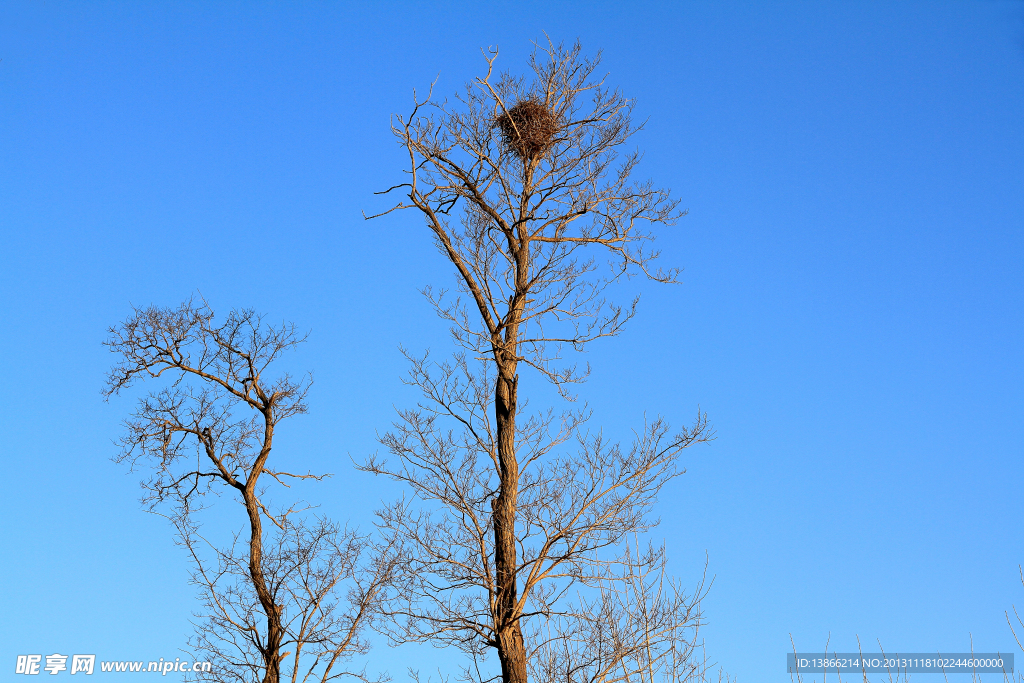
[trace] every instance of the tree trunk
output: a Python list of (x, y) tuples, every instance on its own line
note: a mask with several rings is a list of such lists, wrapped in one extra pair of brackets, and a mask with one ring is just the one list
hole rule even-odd
[(267, 619), (267, 632), (266, 641), (261, 652), (265, 666), (265, 673), (262, 683), (280, 683), (280, 660), (279, 653), (283, 635), (280, 611), (267, 587), (262, 567), (262, 532), (259, 508), (253, 496), (246, 496), (246, 507), (249, 514), (251, 531), (249, 566), (250, 577)]
[[(272, 447), (273, 431), (273, 421), (269, 413), (264, 413), (265, 421), (264, 428), (263, 447), (252, 468), (243, 490), (243, 496), (250, 522), (251, 537), (250, 542), (249, 574), (267, 620), (267, 628), (266, 641), (261, 652), (264, 660), (265, 674), (262, 683), (280, 683), (280, 658), (279, 654), (284, 634), (281, 619), (281, 610), (267, 586), (262, 566), (262, 535), (261, 510), (256, 495), (256, 484)], [(261, 394), (260, 399), (267, 401)]]
[(527, 683), (525, 648), (516, 605), (518, 594), (516, 576), (517, 556), (515, 542), (515, 528), (519, 470), (515, 450), (515, 427), (517, 380), (515, 361), (506, 359), (504, 363), (499, 363), (499, 376), (496, 383), (495, 404), (500, 483), (498, 496), (493, 504), (496, 585), (497, 591), (495, 610), (496, 642), (502, 673), (502, 683)]
[(498, 495), (494, 503), (495, 572), (497, 593), (495, 622), (497, 647), (502, 670), (502, 683), (527, 683), (526, 651), (519, 618), (517, 576), (516, 525), (519, 469), (516, 448), (518, 335), (524, 307), (527, 287), (528, 246), (519, 235), (519, 240), (509, 239), (510, 251), (516, 255), (516, 294), (510, 298), (503, 338), (492, 339), (498, 373), (495, 389), (495, 411), (500, 482)]

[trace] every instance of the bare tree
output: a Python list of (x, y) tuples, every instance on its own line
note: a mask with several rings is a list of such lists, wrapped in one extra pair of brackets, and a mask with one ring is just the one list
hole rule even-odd
[[(313, 524), (296, 504), (275, 512), (267, 499), (269, 486), (288, 487), (287, 480), (321, 479), (326, 475), (291, 473), (271, 462), (276, 430), (284, 419), (307, 412), (305, 399), (311, 380), (273, 373), (272, 365), (305, 339), (292, 325), (270, 326), (251, 310), (233, 311), (220, 323), (209, 306), (188, 301), (177, 308), (138, 308), (127, 320), (111, 329), (106, 345), (121, 358), (109, 373), (105, 393), (109, 398), (141, 379), (164, 379), (164, 387), (142, 398), (126, 426), (117, 460), (151, 470), (143, 500), (154, 511), (165, 508), (194, 562), (193, 580), (200, 588), (204, 610), (192, 645), (215, 661), (215, 671), (198, 677), (221, 681), (277, 683), (284, 680), (325, 682), (347, 674), (367, 680), (365, 673), (340, 666), (368, 647), (361, 634), (372, 618), (391, 569), (381, 558), (366, 560), (368, 538), (319, 517)], [(245, 526), (228, 545), (205, 540), (196, 517), (210, 494), (229, 496), (244, 513)]]
[[(394, 117), (391, 130), (408, 157), (407, 180), (383, 192), (404, 195), (386, 214), (411, 208), (423, 216), (441, 253), (453, 265), (461, 296), (424, 290), (461, 349), (450, 363), (407, 354), (412, 368), (408, 382), (422, 389), (425, 399), (416, 409), (404, 411), (382, 442), (396, 459), (371, 458), (364, 469), (407, 483), (425, 508), (404, 500), (380, 512), (381, 528), (403, 553), (404, 583), (386, 605), (395, 622), (389, 634), (397, 641), (417, 640), (461, 648), (473, 658), (467, 678), (491, 680), (479, 665), (488, 649), (496, 651), (504, 683), (652, 680), (660, 672), (673, 681), (704, 676), (694, 652), (701, 589), (689, 596), (661, 578), (663, 549), (627, 549), (627, 541), (655, 524), (649, 514), (660, 490), (676, 475), (679, 451), (712, 437), (705, 416), (674, 434), (662, 418), (647, 422), (627, 448), (587, 429), (588, 408), (525, 415), (526, 401), (518, 395), (520, 364), (536, 369), (567, 399), (590, 370), (559, 362), (562, 347), (581, 349), (594, 339), (618, 334), (636, 309), (607, 302), (602, 295), (613, 282), (637, 273), (659, 282), (674, 282), (676, 271), (655, 269), (649, 226), (674, 222), (681, 214), (668, 192), (631, 179), (640, 153), (619, 154), (639, 127), (630, 122), (633, 103), (596, 77), (599, 60), (584, 57), (578, 44), (569, 48), (549, 43), (534, 50), (530, 79), (494, 72), (497, 50), (486, 53), (487, 73), (471, 83), (453, 102), (417, 99), (410, 117)], [(592, 250), (605, 255), (610, 269), (602, 273)]]
[[(1014, 638), (1020, 648), (1021, 640), (1017, 633), (1010, 617), (1008, 611), (1004, 611), (1004, 615), (1010, 628)], [(1024, 673), (1018, 671), (1015, 678), (1004, 676), (1004, 679), (1018, 683), (1024, 682)], [(1018, 624), (1024, 630), (1024, 621), (1015, 606), (1011, 606)], [(1024, 585), (1024, 569), (1019, 564), (1018, 569), (1022, 585)]]

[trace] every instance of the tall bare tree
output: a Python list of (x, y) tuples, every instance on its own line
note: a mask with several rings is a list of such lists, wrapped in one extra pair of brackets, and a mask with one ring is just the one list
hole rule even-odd
[[(291, 473), (274, 464), (272, 454), (277, 429), (283, 420), (305, 412), (309, 377), (297, 380), (270, 367), (305, 339), (292, 325), (270, 326), (251, 310), (233, 311), (220, 323), (207, 305), (189, 301), (176, 308), (139, 308), (124, 322), (112, 328), (106, 346), (120, 358), (109, 374), (105, 391), (108, 398), (142, 379), (164, 379), (164, 387), (142, 398), (128, 421), (117, 460), (151, 470), (143, 500), (152, 510), (166, 509), (193, 561), (193, 580), (200, 588), (204, 609), (192, 645), (215, 663), (215, 670), (198, 678), (220, 681), (278, 683), (283, 680), (324, 682), (349, 674), (367, 680), (365, 672), (342, 667), (353, 655), (367, 651), (362, 632), (371, 621), (391, 568), (379, 558), (367, 560), (367, 538), (322, 518), (309, 519), (295, 504), (273, 512), (267, 489), (286, 487), (289, 480), (322, 479), (324, 475)], [(242, 511), (245, 524), (230, 543), (209, 542), (202, 536), (196, 515), (210, 494), (228, 496)]]
[[(423, 217), (442, 255), (453, 265), (461, 296), (425, 291), (461, 349), (452, 361), (438, 364), (410, 355), (410, 380), (426, 397), (417, 409), (404, 411), (382, 442), (397, 459), (371, 458), (364, 469), (406, 482), (428, 509), (404, 501), (381, 511), (381, 527), (404, 552), (405, 582), (386, 605), (397, 621), (390, 634), (397, 640), (420, 640), (463, 648), (476, 663), (465, 671), (468, 678), (490, 679), (477, 665), (488, 648), (496, 651), (503, 683), (647, 680), (660, 671), (674, 681), (703, 674), (694, 653), (701, 590), (689, 596), (662, 580), (663, 550), (626, 548), (627, 541), (655, 524), (649, 514), (659, 491), (676, 474), (679, 451), (711, 437), (705, 416), (674, 434), (661, 418), (647, 423), (626, 449), (587, 429), (588, 409), (524, 415), (525, 400), (518, 392), (521, 366), (533, 367), (567, 399), (589, 372), (559, 361), (563, 346), (579, 350), (595, 339), (618, 334), (636, 309), (607, 302), (602, 295), (613, 282), (637, 273), (659, 282), (673, 282), (677, 271), (656, 269), (650, 226), (673, 223), (682, 214), (667, 191), (630, 179), (641, 157), (637, 151), (621, 152), (639, 128), (631, 122), (632, 103), (598, 77), (599, 58), (587, 59), (579, 47), (548, 44), (533, 51), (529, 79), (495, 71), (497, 50), (485, 54), (488, 69), (451, 102), (417, 98), (411, 116), (393, 118), (392, 131), (408, 157), (406, 180), (383, 193), (400, 193), (403, 199), (378, 216), (410, 208)], [(592, 252), (598, 249), (610, 266), (603, 273)]]

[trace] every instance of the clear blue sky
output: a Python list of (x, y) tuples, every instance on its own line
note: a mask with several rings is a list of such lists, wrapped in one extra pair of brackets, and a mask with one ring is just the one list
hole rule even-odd
[[(499, 45), (503, 67), (521, 69), (532, 40), (547, 34), (604, 51), (606, 70), (650, 121), (636, 142), (647, 152), (640, 174), (672, 188), (691, 214), (659, 238), (666, 264), (685, 267), (681, 286), (628, 285), (643, 296), (639, 316), (621, 337), (593, 346), (594, 378), (584, 390), (608, 434), (625, 437), (646, 411), (686, 421), (700, 404), (717, 428), (718, 441), (686, 453), (687, 474), (673, 483), (657, 510), (676, 576), (695, 584), (707, 553), (715, 583), (706, 604), (710, 654), (742, 681), (783, 681), (790, 632), (801, 650), (856, 649), (856, 640), (904, 651), (1016, 649), (1002, 612), (1024, 601), (1017, 566), (1024, 561), (1022, 315), (1024, 308), (1024, 2), (628, 3), (218, 3), (6, 2), (0, 5), (0, 335), (3, 586), (0, 668), (6, 681), (17, 654), (96, 653), (102, 660), (180, 657), (195, 604), (184, 557), (164, 520), (139, 510), (137, 477), (109, 460), (131, 400), (102, 401), (99, 393), (110, 356), (99, 343), (132, 304), (175, 304), (199, 289), (218, 310), (249, 306), (312, 331), (309, 344), (290, 362), (315, 374), (310, 411), (278, 437), (281, 450), (339, 476), (312, 493), (330, 515), (368, 525), (373, 508), (399, 490), (351, 470), (348, 460), (376, 450), (375, 436), (412, 397), (399, 381), (404, 366), (396, 347), (445, 349), (447, 338), (416, 288), (451, 281), (420, 222), (410, 213), (366, 224), (359, 213), (384, 206), (371, 192), (393, 184), (403, 160), (388, 131), (388, 115), (409, 110), (412, 92), (439, 76), (438, 91), (450, 94), (482, 69), (479, 47)], [(370, 658), (402, 679), (407, 663), (429, 668), (437, 655), (381, 647)]]

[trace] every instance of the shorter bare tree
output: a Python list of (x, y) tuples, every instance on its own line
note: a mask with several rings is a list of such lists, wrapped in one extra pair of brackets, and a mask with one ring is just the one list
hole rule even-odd
[[(192, 581), (200, 588), (203, 609), (191, 646), (211, 659), (217, 669), (198, 678), (243, 683), (324, 682), (346, 675), (368, 680), (365, 671), (343, 666), (369, 647), (361, 635), (372, 620), (382, 589), (390, 579), (391, 567), (379, 557), (367, 560), (368, 538), (325, 519), (303, 515), (309, 507), (293, 504), (273, 512), (268, 495), (269, 487), (288, 488), (287, 480), (319, 480), (328, 475), (286, 472), (270, 460), (276, 431), (284, 419), (304, 413), (310, 380), (272, 372), (271, 365), (306, 339), (292, 325), (270, 326), (251, 310), (233, 311), (220, 323), (206, 304), (188, 301), (177, 308), (139, 308), (124, 322), (111, 328), (106, 345), (121, 358), (109, 373), (104, 395), (111, 397), (141, 379), (163, 379), (166, 385), (142, 398), (128, 421), (116, 460), (152, 471), (143, 484), (145, 505), (172, 520), (193, 561)], [(229, 496), (244, 514), (244, 526), (227, 545), (203, 538), (196, 513), (205, 507), (209, 494)]]

